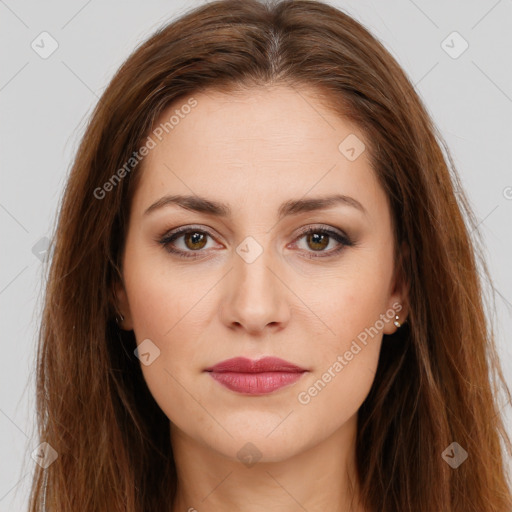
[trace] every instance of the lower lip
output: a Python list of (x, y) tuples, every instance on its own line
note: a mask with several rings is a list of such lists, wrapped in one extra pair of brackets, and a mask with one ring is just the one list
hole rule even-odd
[(289, 385), (300, 379), (304, 372), (272, 372), (250, 373), (222, 372), (213, 372), (207, 372), (218, 382), (229, 389), (236, 392), (252, 395), (257, 395), (266, 394)]

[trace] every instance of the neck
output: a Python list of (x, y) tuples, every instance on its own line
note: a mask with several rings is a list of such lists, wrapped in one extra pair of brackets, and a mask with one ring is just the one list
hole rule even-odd
[(321, 512), (365, 512), (358, 498), (359, 489), (355, 469), (355, 438), (357, 419), (356, 414), (330, 437), (293, 455), (286, 460), (268, 461), (263, 457), (253, 465), (245, 464), (237, 459), (218, 452), (193, 439), (171, 423), (171, 440), (178, 477), (177, 495), (171, 512), (226, 512), (236, 510), (247, 512), (260, 512), (274, 510), (282, 512)]

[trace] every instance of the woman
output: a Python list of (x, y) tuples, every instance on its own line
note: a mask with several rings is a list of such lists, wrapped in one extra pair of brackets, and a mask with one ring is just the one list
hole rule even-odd
[(157, 32), (124, 63), (101, 98), (83, 139), (66, 188), (55, 237), (38, 352), (38, 404), (40, 439), (54, 450), (51, 463), (40, 465), (34, 477), (30, 510), (145, 511), (296, 510), (358, 512), (510, 512), (512, 499), (500, 441), (512, 452), (498, 406), (498, 379), (510, 400), (484, 310), (477, 260), (481, 256), (468, 234), (476, 225), (448, 152), (412, 85), (391, 55), (358, 22), (326, 3), (305, 1), (263, 2), (220, 0), (195, 9)]

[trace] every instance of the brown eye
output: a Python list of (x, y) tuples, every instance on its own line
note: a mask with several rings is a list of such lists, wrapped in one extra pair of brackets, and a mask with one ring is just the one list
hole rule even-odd
[(184, 242), (187, 248), (194, 250), (198, 250), (203, 248), (207, 243), (205, 234), (197, 231), (189, 231), (184, 236)]
[(306, 239), (308, 244), (310, 248), (316, 251), (325, 249), (329, 243), (329, 236), (322, 233), (318, 233), (314, 232), (316, 233), (311, 233), (307, 235)]
[[(298, 247), (304, 251), (306, 258), (318, 258), (335, 256), (342, 252), (347, 247), (355, 245), (353, 241), (344, 233), (323, 227), (309, 227), (302, 230), (299, 237), (295, 240)], [(300, 247), (297, 241), (302, 241), (304, 247)], [(326, 250), (331, 244), (334, 246), (331, 250)]]
[(161, 236), (157, 241), (163, 246), (166, 251), (180, 257), (187, 258), (202, 258), (208, 254), (209, 250), (208, 243), (216, 240), (208, 231), (191, 226), (185, 226)]

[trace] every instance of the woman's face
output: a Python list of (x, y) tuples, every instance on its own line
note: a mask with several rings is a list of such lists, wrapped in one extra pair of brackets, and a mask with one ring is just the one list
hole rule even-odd
[[(242, 95), (230, 96), (212, 91), (172, 105), (158, 122), (172, 121), (153, 133), (140, 182), (132, 204), (123, 261), (124, 288), (118, 287), (120, 310), (125, 317), (123, 328), (134, 330), (143, 373), (151, 394), (172, 423), (173, 432), (235, 460), (256, 457), (263, 461), (280, 461), (314, 446), (334, 434), (354, 429), (356, 413), (370, 390), (376, 371), (382, 335), (395, 332), (393, 307), (405, 319), (404, 297), (394, 274), (392, 225), (387, 199), (371, 168), (360, 130), (321, 106), (311, 92), (283, 87), (250, 90)], [(218, 363), (238, 356), (253, 360), (276, 356), (303, 369), (297, 373), (243, 374), (205, 371)], [(177, 229), (187, 228), (172, 239)]]

